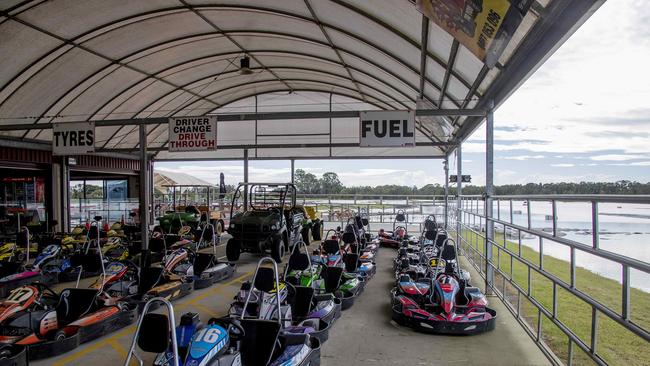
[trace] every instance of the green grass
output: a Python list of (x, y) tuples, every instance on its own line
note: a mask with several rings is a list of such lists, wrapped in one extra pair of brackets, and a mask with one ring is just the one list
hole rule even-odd
[[(621, 326), (605, 314), (599, 313), (598, 317), (596, 353), (611, 365), (624, 365), (628, 366), (647, 365), (650, 361), (650, 344)], [(590, 305), (558, 286), (557, 291), (557, 319), (570, 329), (589, 346), (591, 342), (591, 322), (592, 310)], [(619, 282), (604, 277), (581, 267), (576, 267), (576, 288), (620, 314), (622, 305), (622, 287)], [(511, 268), (511, 256), (502, 250), (504, 241), (503, 234), (496, 234), (495, 240), (499, 245), (493, 245), (493, 262), (497, 262), (497, 253), (500, 249), (498, 264), (508, 279), (512, 275), (512, 279), (524, 292), (528, 291), (528, 266), (513, 255)], [(560, 359), (567, 363), (568, 351), (568, 337), (549, 319), (542, 315), (542, 337)], [(650, 294), (632, 287), (631, 292), (631, 321), (647, 330), (650, 329)], [(552, 313), (553, 283), (545, 277), (531, 270), (531, 296)], [(544, 254), (543, 259), (543, 268), (568, 284), (570, 281), (570, 263)], [(536, 332), (538, 312), (536, 307), (522, 295), (521, 314), (526, 321)], [(573, 345), (573, 364), (578, 365), (588, 365), (594, 363), (578, 346)], [(537, 266), (539, 265), (539, 252), (522, 245), (520, 256)], [(484, 240), (469, 231), (463, 231), (466, 240), (483, 254)], [(516, 306), (516, 288), (508, 284), (504, 295)], [(516, 254), (520, 250), (517, 244), (507, 240), (504, 247)], [(495, 272), (495, 284), (501, 289), (503, 277)]]

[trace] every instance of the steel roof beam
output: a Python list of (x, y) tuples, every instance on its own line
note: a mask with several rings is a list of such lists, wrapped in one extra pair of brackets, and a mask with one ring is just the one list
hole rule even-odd
[[(421, 39), (421, 50), (420, 73), (419, 96), (420, 99), (424, 99), (425, 79), (426, 72), (427, 54), (428, 41), (429, 31), (429, 22), (428, 18), (424, 15), (422, 15), (421, 28), (422, 28)], [(445, 92), (441, 89), (441, 95)], [(441, 103), (438, 103), (439, 108)]]
[[(298, 111), (296, 112), (280, 112), (229, 114), (215, 114), (219, 121), (262, 120), (295, 119), (316, 119), (339, 118), (359, 118), (361, 111)], [(476, 116), (485, 117), (486, 111), (482, 109), (420, 109), (415, 111), (415, 116)], [(96, 126), (117, 126), (167, 123), (169, 118), (163, 117), (155, 118), (129, 119), (100, 120), (93, 121)], [(52, 129), (52, 123), (34, 125), (27, 123), (25, 124), (0, 124), (0, 131), (12, 131), (30, 129)]]

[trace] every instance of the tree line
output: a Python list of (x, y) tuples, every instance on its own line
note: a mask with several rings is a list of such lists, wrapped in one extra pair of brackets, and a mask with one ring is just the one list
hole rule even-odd
[[(301, 169), (296, 169), (294, 177), (294, 182), (299, 193), (306, 194), (351, 194), (380, 196), (385, 195), (444, 195), (444, 186), (439, 184), (428, 184), (421, 187), (400, 185), (357, 186), (347, 187), (342, 184), (337, 174), (333, 172), (324, 173), (320, 178)], [(624, 180), (615, 182), (545, 183), (511, 184), (495, 186), (495, 194), (500, 195), (566, 194), (650, 194), (650, 182), (646, 183)], [(479, 195), (484, 193), (484, 186), (468, 185), (463, 185), (463, 194), (470, 195)], [(456, 195), (456, 183), (450, 183), (449, 194)]]

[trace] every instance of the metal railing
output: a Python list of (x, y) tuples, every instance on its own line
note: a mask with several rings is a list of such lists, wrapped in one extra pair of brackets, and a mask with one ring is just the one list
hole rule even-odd
[[(613, 322), (627, 331), (620, 333), (631, 341), (650, 342), (648, 321), (632, 315), (632, 271), (650, 280), (650, 265), (647, 258), (643, 260), (620, 254), (614, 250), (631, 253), (622, 246), (603, 248), (601, 237), (613, 235), (601, 229), (601, 218), (615, 216), (639, 221), (637, 227), (650, 227), (650, 205), (650, 196), (560, 195), (534, 195), (530, 196), (493, 196), (493, 212), (486, 212), (486, 199), (481, 196), (462, 196), (459, 209), (455, 200), (450, 200), (450, 213), (454, 213), (458, 243), (468, 259), (485, 280), (486, 288), (499, 297), (522, 325), (527, 332), (554, 364), (573, 364), (578, 360), (584, 360), (585, 356), (575, 354), (574, 345), (582, 350), (587, 358), (600, 365), (607, 365), (613, 358), (605, 357), (606, 347), (600, 347), (600, 342), (612, 342), (613, 333), (603, 338), (603, 326), (616, 331)], [(617, 283), (604, 279), (598, 284), (587, 284), (578, 281), (577, 272), (583, 273), (577, 258), (589, 257), (587, 262), (607, 263), (606, 268), (620, 266), (620, 291), (618, 303), (613, 303), (609, 296), (597, 295), (590, 287), (599, 286), (618, 291)], [(560, 227), (559, 207), (569, 208), (579, 204), (591, 221), (589, 227), (571, 228), (580, 224), (575, 222), (566, 224), (569, 228)], [(559, 308), (566, 308), (568, 303), (584, 308), (590, 315), (589, 331), (585, 331), (584, 325), (572, 317), (577, 314), (561, 314)], [(558, 349), (559, 341), (545, 342), (558, 334), (557, 329), (566, 337), (566, 350)], [(617, 212), (625, 209), (622, 204), (643, 206), (627, 208), (642, 209), (641, 213)], [(599, 212), (602, 205), (616, 208), (614, 213)], [(557, 261), (558, 253), (567, 253), (568, 261)], [(650, 350), (634, 357), (650, 360)], [(589, 240), (580, 240), (577, 233)], [(492, 224), (496, 230), (486, 230)], [(642, 286), (650, 283), (638, 281)], [(609, 278), (617, 278), (610, 273)], [(596, 278), (587, 273), (590, 279)]]
[(444, 196), (418, 195), (372, 195), (350, 194), (298, 194), (297, 203), (306, 206), (316, 206), (323, 221), (330, 226), (344, 226), (347, 221), (357, 213), (361, 213), (369, 219), (370, 230), (377, 230), (381, 228), (391, 229), (397, 212), (402, 210), (406, 213), (407, 219), (406, 225), (413, 230), (422, 231), (422, 223), (427, 215), (434, 215), (439, 222), (444, 222), (444, 215), (445, 200)]

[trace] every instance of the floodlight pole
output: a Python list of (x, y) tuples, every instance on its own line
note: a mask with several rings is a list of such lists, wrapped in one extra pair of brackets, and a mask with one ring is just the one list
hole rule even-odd
[(444, 165), (445, 178), (444, 189), (444, 227), (446, 231), (448, 227), (448, 205), (449, 183), (449, 166), (448, 155), (445, 155), (445, 158), (443, 163)]
[(146, 266), (148, 255), (148, 245), (149, 235), (148, 230), (149, 212), (149, 165), (147, 153), (147, 132), (146, 125), (140, 123), (139, 130), (140, 161), (139, 188), (139, 212), (141, 231), (141, 246), (142, 250), (141, 261), (141, 268)]
[(291, 183), (296, 183), (294, 182), (295, 174), (295, 159), (291, 159)]
[(493, 213), (494, 178), (494, 126), (493, 113), (494, 103), (490, 100), (488, 110), (486, 116), (486, 173), (485, 196), (485, 209), (486, 225), (485, 246), (484, 250), (485, 256), (485, 288), (486, 294), (490, 292), (490, 287), (494, 282), (494, 271), (491, 264), (492, 256), (492, 244), (494, 241), (494, 222), (492, 221)]

